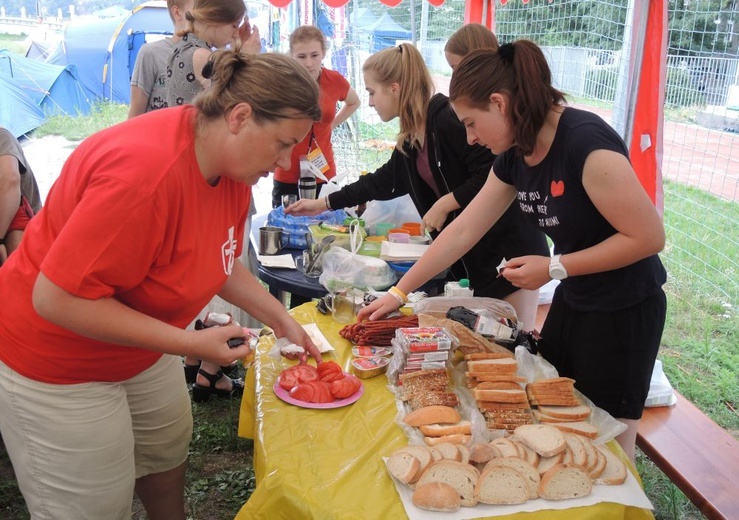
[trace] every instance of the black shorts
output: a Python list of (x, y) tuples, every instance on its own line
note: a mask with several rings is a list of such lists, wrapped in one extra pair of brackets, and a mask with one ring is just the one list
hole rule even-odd
[(557, 368), (559, 375), (575, 379), (575, 387), (596, 405), (610, 413), (615, 418), (640, 419), (648, 393), (653, 368), (660, 343), (666, 316), (666, 296), (662, 291), (629, 308), (611, 312), (585, 312), (575, 311), (565, 304), (559, 287), (555, 292), (552, 304), (542, 329), (539, 350), (544, 358)]

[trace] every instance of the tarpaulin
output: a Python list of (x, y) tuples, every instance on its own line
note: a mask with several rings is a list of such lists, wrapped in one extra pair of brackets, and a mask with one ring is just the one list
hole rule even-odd
[[(267, 355), (274, 342), (273, 336), (263, 336), (260, 342), (254, 364), (249, 370), (240, 412), (239, 435), (254, 439), (254, 467), (257, 485), (253, 494), (236, 516), (237, 520), (286, 518), (293, 519), (395, 519), (407, 517), (393, 482), (381, 458), (408, 444), (408, 438), (395, 422), (397, 407), (384, 375), (363, 381), (365, 392), (359, 400), (346, 407), (327, 410), (301, 408), (283, 402), (274, 394), (273, 387), (280, 371), (295, 363), (284, 359), (275, 359)], [(652, 518), (650, 511), (604, 501), (594, 506), (509, 515), (495, 518), (513, 520), (586, 520), (621, 519), (634, 520)], [(314, 303), (306, 303), (290, 311), (301, 324), (315, 322), (335, 349), (335, 353), (323, 355), (326, 361), (332, 357), (347, 371), (351, 357), (351, 344), (337, 333), (344, 326), (317, 312)], [(612, 447), (625, 457), (614, 441)]]

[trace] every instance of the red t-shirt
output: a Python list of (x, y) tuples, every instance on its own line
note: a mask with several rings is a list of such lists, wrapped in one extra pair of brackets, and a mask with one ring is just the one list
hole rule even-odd
[(162, 354), (153, 351), (110, 344), (87, 338), (55, 325), (36, 315), (31, 302), (32, 290), (39, 271), (70, 294), (89, 299), (112, 297), (136, 310), (183, 329), (223, 286), (239, 253), (251, 194), (250, 186), (222, 177), (214, 187), (205, 182), (194, 153), (195, 108), (190, 105), (155, 111), (127, 121), (89, 137), (70, 155), (41, 212), (31, 220), (19, 249), (0, 270), (0, 360), (32, 380), (63, 384), (97, 381), (118, 381), (130, 378), (152, 365)]
[[(331, 140), (331, 125), (335, 118), (337, 103), (346, 99), (350, 86), (348, 81), (338, 72), (322, 67), (319, 79), (320, 96), (319, 101), (322, 114), (321, 121), (313, 124), (312, 133), (328, 163), (329, 168), (324, 174), (329, 180), (336, 175), (336, 170)], [(285, 183), (297, 184), (300, 176), (300, 155), (306, 155), (316, 147), (309, 132), (305, 139), (294, 147), (291, 157), (291, 167), (287, 170), (278, 167), (274, 173), (274, 180)]]

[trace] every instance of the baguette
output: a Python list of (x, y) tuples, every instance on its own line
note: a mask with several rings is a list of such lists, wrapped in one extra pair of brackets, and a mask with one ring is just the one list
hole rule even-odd
[(436, 405), (420, 408), (409, 413), (402, 420), (410, 426), (418, 427), (424, 425), (440, 423), (457, 423), (461, 421), (461, 417), (456, 409), (447, 406)]
[(439, 437), (456, 434), (471, 434), (471, 425), (470, 421), (465, 420), (454, 424), (433, 424), (421, 425), (419, 428), (424, 435), (430, 437)]
[(424, 442), (429, 446), (436, 446), (443, 443), (462, 444), (468, 443), (471, 439), (471, 435), (463, 434), (453, 434), (437, 437), (424, 437)]

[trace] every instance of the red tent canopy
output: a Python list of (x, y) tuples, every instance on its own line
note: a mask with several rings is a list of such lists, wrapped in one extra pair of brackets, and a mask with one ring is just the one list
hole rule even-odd
[[(350, 0), (322, 0), (327, 6), (334, 8), (340, 8), (347, 4)], [(293, 0), (269, 0), (271, 4), (279, 8), (286, 8)], [(378, 0), (382, 3), (390, 7), (397, 7), (403, 0)], [(445, 0), (426, 0), (431, 4), (437, 7), (443, 4)]]

